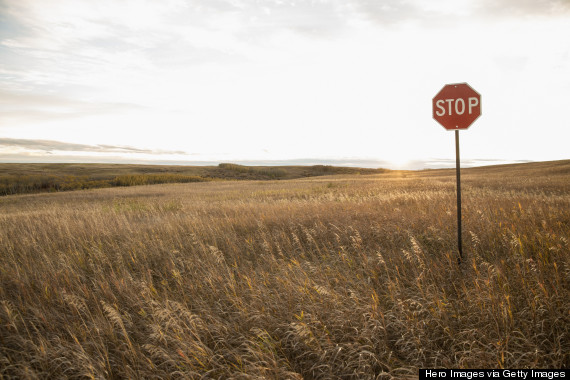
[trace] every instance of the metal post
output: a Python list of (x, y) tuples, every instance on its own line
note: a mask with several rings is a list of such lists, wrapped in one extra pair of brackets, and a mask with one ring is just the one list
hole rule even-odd
[(455, 136), (456, 158), (456, 170), (457, 192), (457, 224), (458, 228), (457, 232), (458, 240), (458, 249), (459, 253), (458, 264), (460, 264), (463, 258), (462, 243), (462, 238), (461, 215), (461, 197), (460, 174), (460, 163), (459, 140), (459, 131), (455, 129)]

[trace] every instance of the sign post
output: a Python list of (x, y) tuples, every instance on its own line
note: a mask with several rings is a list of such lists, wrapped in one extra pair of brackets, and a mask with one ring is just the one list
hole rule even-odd
[(461, 206), (460, 163), (459, 138), (459, 130), (467, 129), (481, 114), (481, 96), (466, 83), (458, 83), (454, 84), (448, 84), (443, 87), (432, 100), (433, 112), (433, 118), (437, 121), (447, 130), (455, 130), (456, 168), (457, 194), (457, 233), (459, 257), (458, 262), (460, 265), (463, 258), (462, 241)]
[(463, 258), (462, 241), (462, 229), (461, 218), (462, 220), (461, 211), (461, 196), (460, 173), (460, 163), (459, 140), (459, 131), (455, 129), (455, 139), (456, 161), (456, 174), (457, 196), (457, 231), (458, 247), (459, 255), (458, 262), (460, 265)]

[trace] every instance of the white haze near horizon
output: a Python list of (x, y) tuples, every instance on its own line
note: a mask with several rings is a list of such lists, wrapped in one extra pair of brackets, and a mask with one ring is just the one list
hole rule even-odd
[(300, 162), (412, 168), (454, 166), (454, 136), (431, 118), (431, 99), (446, 83), (467, 82), (482, 95), (482, 115), (468, 130), (460, 132), (462, 161), (467, 166), (476, 164), (569, 159), (570, 123), (566, 115), (570, 98), (570, 5), (569, 1), (471, 0), (408, 1), (382, 0), (259, 1), (247, 0), (41, 0), (0, 0), (0, 162), (52, 162), (199, 163), (234, 162), (259, 163)]

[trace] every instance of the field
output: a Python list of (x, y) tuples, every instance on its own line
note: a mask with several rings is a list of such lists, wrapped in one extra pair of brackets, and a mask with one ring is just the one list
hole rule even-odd
[(273, 181), (217, 181), (0, 196), (0, 378), (119, 378), (352, 379), (399, 378), (417, 375), (418, 368), (555, 368), (570, 367), (570, 161), (466, 169), (462, 172), (464, 261), (458, 267), (456, 247), (455, 170), (392, 172), (369, 175), (340, 175)]
[(270, 167), (264, 166), (247, 166), (228, 163), (223, 163), (215, 166), (145, 165), (89, 164), (70, 163), (64, 164), (44, 164), (0, 163), (0, 196), (5, 195), (45, 192), (70, 191), (74, 190), (170, 183), (179, 183), (202, 182), (220, 180), (256, 180), (289, 179), (337, 174), (376, 174), (388, 171), (384, 169), (337, 167), (327, 165)]

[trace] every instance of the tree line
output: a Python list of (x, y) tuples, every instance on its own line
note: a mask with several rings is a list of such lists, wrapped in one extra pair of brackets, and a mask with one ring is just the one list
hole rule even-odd
[(8, 175), (0, 177), (0, 195), (7, 195), (31, 193), (44, 192), (52, 192), (99, 188), (108, 187), (145, 185), (171, 183), (205, 182), (211, 179), (198, 176), (165, 173), (167, 174), (141, 174), (121, 175), (110, 178), (95, 178), (87, 176), (78, 176), (68, 175), (64, 176), (50, 175)]

